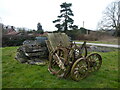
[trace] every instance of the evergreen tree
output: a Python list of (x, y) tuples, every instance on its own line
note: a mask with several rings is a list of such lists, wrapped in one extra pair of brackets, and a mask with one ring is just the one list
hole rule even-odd
[(74, 30), (78, 30), (78, 26), (76, 25), (73, 25), (69, 26), (69, 27)]
[(59, 29), (58, 30), (58, 31), (62, 31), (66, 32), (68, 29), (69, 27), (70, 29), (74, 21), (71, 17), (72, 16), (74, 16), (73, 12), (70, 7), (73, 5), (70, 3), (65, 3), (67, 2), (63, 3), (59, 6), (61, 7), (60, 14), (62, 15), (58, 16), (58, 19), (53, 21), (53, 23), (58, 23), (54, 26)]
[(42, 28), (42, 26), (39, 22), (37, 25), (37, 33), (43, 34), (44, 32)]

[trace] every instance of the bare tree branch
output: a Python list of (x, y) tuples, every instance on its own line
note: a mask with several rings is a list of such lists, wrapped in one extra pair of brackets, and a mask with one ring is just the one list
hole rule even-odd
[(118, 26), (119, 24), (119, 23), (118, 19), (119, 21), (118, 17), (119, 19), (118, 14), (119, 16), (118, 10), (119, 12), (118, 7), (118, 2), (116, 1), (117, 2), (112, 2), (111, 4), (107, 6), (103, 14), (103, 18), (102, 19), (98, 24), (98, 29), (100, 27), (101, 28), (102, 26), (102, 29), (106, 29), (107, 28), (108, 29), (113, 28), (111, 29), (119, 30)]

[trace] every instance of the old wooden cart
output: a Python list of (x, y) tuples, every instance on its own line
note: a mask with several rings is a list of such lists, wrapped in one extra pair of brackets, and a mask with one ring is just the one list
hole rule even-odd
[(59, 76), (57, 77), (62, 77), (66, 78), (67, 77), (71, 77), (73, 80), (78, 81), (85, 78), (89, 73), (95, 71), (99, 70), (99, 67), (100, 69), (102, 63), (102, 59), (100, 55), (98, 53), (94, 53), (87, 55), (87, 51), (86, 42), (85, 42), (79, 47), (74, 43), (70, 41), (68, 36), (64, 33), (48, 33), (47, 36), (48, 40), (46, 42), (49, 52), (49, 64), (48, 69), (50, 73)]

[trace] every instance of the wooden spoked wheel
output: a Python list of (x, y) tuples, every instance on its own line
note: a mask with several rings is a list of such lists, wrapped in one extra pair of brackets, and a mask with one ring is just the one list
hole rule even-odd
[(87, 76), (88, 72), (88, 69), (89, 67), (85, 59), (83, 58), (81, 58), (77, 60), (73, 65), (71, 71), (71, 78), (76, 81), (79, 81), (83, 79)]
[(50, 55), (49, 65), (48, 69), (50, 72), (51, 73), (58, 76), (59, 77), (63, 77), (64, 76), (65, 68), (64, 62), (66, 59), (65, 50), (61, 48), (62, 49), (58, 48), (60, 49), (55, 50), (55, 52)]
[(86, 47), (82, 47), (81, 49), (77, 47), (74, 49), (75, 55), (76, 60), (77, 59), (82, 57), (86, 57), (87, 55), (87, 48)]
[(88, 54), (87, 58), (86, 58), (90, 67), (89, 70), (90, 68), (90, 72), (99, 70), (102, 64), (102, 57), (97, 53), (93, 53), (89, 55)]

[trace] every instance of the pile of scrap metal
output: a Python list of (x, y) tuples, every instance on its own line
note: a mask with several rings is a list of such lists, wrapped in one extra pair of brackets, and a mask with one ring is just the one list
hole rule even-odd
[(45, 43), (45, 39), (46, 40), (48, 39), (45, 37), (36, 37), (36, 39), (34, 40), (26, 40), (24, 41), (22, 46), (21, 46), (17, 49), (17, 53), (15, 57), (15, 60), (16, 58), (19, 62), (24, 63), (31, 64), (42, 65), (46, 64), (46, 60), (48, 57), (48, 50)]

